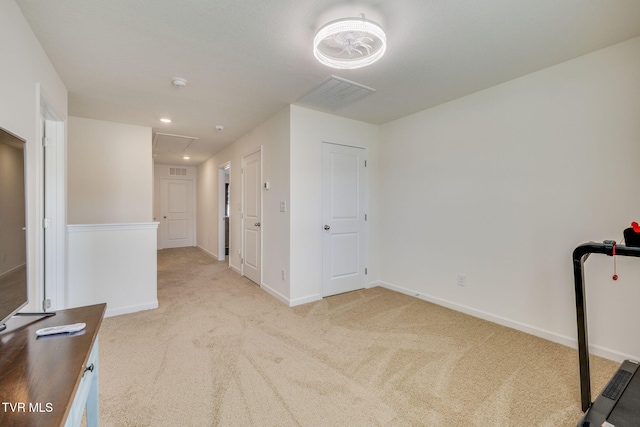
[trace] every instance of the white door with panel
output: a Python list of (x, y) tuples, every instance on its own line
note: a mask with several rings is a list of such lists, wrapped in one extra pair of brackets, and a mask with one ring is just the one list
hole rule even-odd
[(322, 282), (324, 297), (364, 288), (366, 283), (366, 267), (368, 248), (367, 204), (368, 200), (368, 176), (366, 167), (367, 149), (327, 143), (323, 143), (322, 180), (322, 231), (323, 235), (322, 244), (323, 259), (322, 268), (323, 273)]
[(162, 248), (170, 248), (194, 246), (194, 234), (193, 230), (194, 220), (194, 207), (193, 180), (163, 179), (161, 181), (161, 235)]
[(259, 285), (261, 282), (261, 218), (262, 202), (261, 179), (261, 151), (258, 151), (242, 158), (243, 196), (243, 275)]

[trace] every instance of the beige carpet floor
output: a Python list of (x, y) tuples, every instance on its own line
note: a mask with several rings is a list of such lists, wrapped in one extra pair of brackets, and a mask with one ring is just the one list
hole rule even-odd
[[(573, 426), (580, 420), (578, 367), (576, 350), (382, 288), (374, 288), (326, 298), (318, 302), (290, 308), (195, 247), (158, 251), (158, 285), (159, 309), (104, 319), (100, 337), (100, 420), (104, 426)], [(592, 363), (593, 390), (600, 391), (619, 365), (594, 356)]]

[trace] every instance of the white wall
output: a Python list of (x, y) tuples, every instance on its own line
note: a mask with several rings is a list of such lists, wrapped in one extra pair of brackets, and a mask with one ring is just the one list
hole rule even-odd
[(42, 251), (42, 229), (38, 226), (41, 216), (42, 148), (38, 142), (40, 109), (41, 98), (45, 100), (61, 121), (67, 121), (67, 90), (49, 60), (18, 7), (13, 0), (2, 0), (0, 4), (0, 54), (1, 61), (0, 72), (0, 126), (25, 139), (27, 160), (26, 171), (27, 199), (27, 220), (29, 296), (30, 302), (25, 311), (40, 311), (42, 297)]
[[(382, 222), (380, 229), (381, 275), (383, 283), (468, 312), (568, 344), (575, 344), (575, 309), (571, 255), (574, 248), (585, 241), (621, 240), (623, 229), (640, 218), (640, 199), (637, 195), (640, 181), (640, 37), (382, 126), (379, 178)], [(610, 257), (594, 255), (586, 263), (586, 273), (590, 342), (600, 354), (619, 359), (624, 353), (640, 357), (640, 342), (632, 326), (640, 323), (640, 311), (635, 307), (640, 299), (640, 259), (618, 259), (619, 281), (611, 282), (612, 262)], [(467, 274), (467, 287), (457, 286), (457, 273)]]
[(73, 225), (68, 227), (69, 266), (68, 277), (69, 286), (67, 298), (70, 308), (106, 302), (107, 306), (106, 316), (125, 314), (158, 307), (157, 292), (157, 265), (156, 236), (157, 228), (154, 223), (141, 224)]
[(291, 214), (291, 287), (290, 304), (295, 305), (319, 299), (322, 294), (321, 272), (322, 264), (321, 250), (322, 232), (321, 199), (321, 182), (322, 174), (321, 163), (322, 143), (326, 142), (363, 147), (369, 149), (370, 199), (370, 230), (371, 240), (369, 258), (369, 282), (375, 282), (379, 278), (377, 233), (380, 222), (377, 215), (378, 197), (376, 176), (378, 164), (378, 156), (379, 130), (378, 126), (344, 118), (294, 105), (291, 109)]
[(152, 128), (74, 117), (69, 117), (68, 129), (68, 224), (132, 223), (152, 221), (153, 186), (152, 153)]
[(271, 190), (262, 190), (263, 201), (262, 214), (262, 287), (282, 301), (288, 302), (290, 281), (288, 273), (285, 281), (281, 277), (281, 269), (289, 270), (289, 209), (285, 212), (280, 212), (280, 202), (284, 201), (290, 206), (289, 187), (289, 108), (286, 108), (199, 166), (197, 198), (198, 212), (197, 241), (199, 247), (219, 257), (217, 244), (218, 238), (218, 202), (217, 198), (218, 184), (218, 168), (227, 162), (231, 162), (230, 175), (230, 243), (229, 258), (230, 266), (238, 271), (242, 269), (241, 258), (238, 252), (241, 248), (241, 217), (242, 177), (241, 173), (242, 157), (262, 147), (262, 182), (270, 181)]
[(198, 184), (196, 188), (196, 243), (198, 247), (221, 260), (225, 255), (218, 252), (218, 222), (223, 221), (218, 214), (218, 168), (219, 154), (204, 162), (197, 167), (197, 178)]
[(68, 125), (68, 246), (68, 300), (70, 307), (107, 302), (107, 315), (121, 314), (157, 307), (157, 222), (152, 222), (153, 196), (152, 128), (74, 117), (70, 117)]

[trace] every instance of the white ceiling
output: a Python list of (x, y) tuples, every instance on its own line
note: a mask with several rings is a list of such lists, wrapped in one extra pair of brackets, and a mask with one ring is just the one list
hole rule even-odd
[[(376, 89), (374, 93), (333, 113), (378, 125), (640, 35), (640, 0), (381, 0), (364, 2), (325, 0), (54, 0), (16, 0), (69, 92), (69, 115), (152, 127), (154, 132), (198, 138), (189, 147), (191, 160), (183, 161), (176, 150), (156, 156), (156, 163), (198, 164), (288, 105), (295, 102), (333, 75)], [(382, 60), (364, 69), (340, 71), (318, 64), (312, 53), (312, 38), (320, 26), (333, 19), (363, 14), (381, 24), (387, 33), (388, 49)], [(190, 83), (180, 90), (170, 85), (173, 77), (182, 77)], [(160, 123), (160, 117), (171, 117), (172, 124)], [(218, 133), (214, 126), (223, 125), (225, 129)]]

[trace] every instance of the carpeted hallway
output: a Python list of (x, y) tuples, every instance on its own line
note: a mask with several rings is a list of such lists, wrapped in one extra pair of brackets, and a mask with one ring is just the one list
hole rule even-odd
[[(382, 288), (374, 288), (327, 298), (316, 303), (290, 308), (195, 247), (158, 251), (158, 309), (104, 319), (100, 337), (100, 422), (106, 426), (523, 426), (575, 426), (580, 417), (577, 351)], [(617, 363), (594, 357), (592, 361), (593, 391), (598, 392), (618, 367)]]

